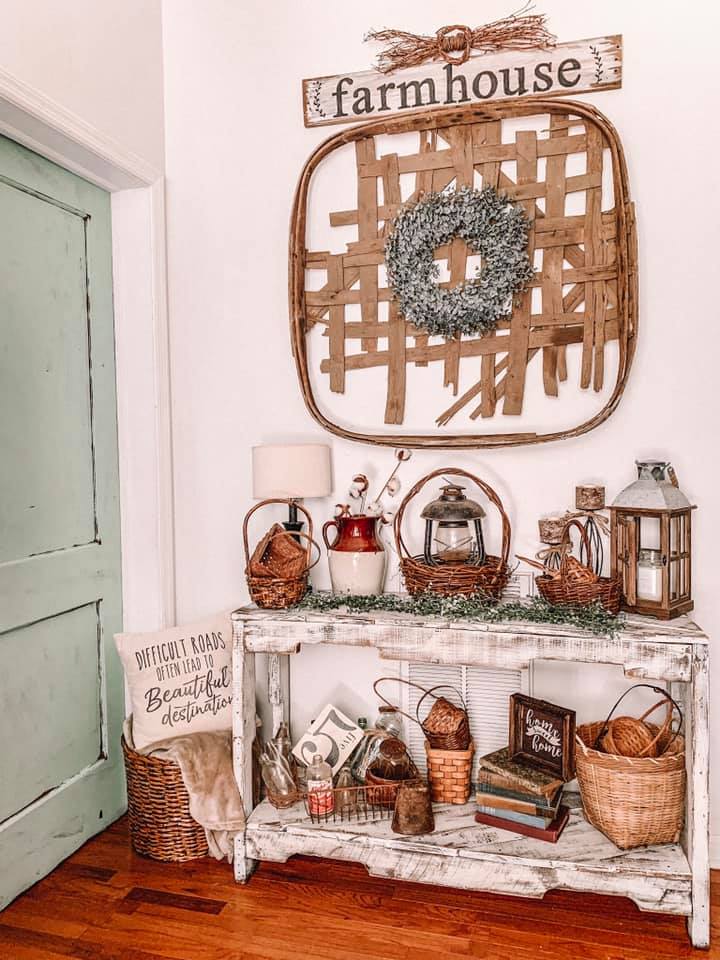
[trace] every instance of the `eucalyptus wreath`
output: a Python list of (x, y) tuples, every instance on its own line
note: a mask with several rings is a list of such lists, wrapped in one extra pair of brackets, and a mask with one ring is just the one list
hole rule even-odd
[[(448, 337), (464, 334), (481, 334), (494, 329), (498, 321), (512, 313), (514, 295), (526, 288), (534, 274), (527, 248), (529, 221), (524, 210), (489, 185), (480, 190), (465, 187), (453, 192), (428, 194), (417, 202), (403, 207), (395, 219), (385, 247), (385, 259), (388, 278), (403, 315), (415, 326), (430, 334)], [(483, 266), (474, 277), (452, 288), (440, 287), (437, 282), (439, 271), (433, 253), (456, 237), (463, 239), (472, 251), (483, 258)]]

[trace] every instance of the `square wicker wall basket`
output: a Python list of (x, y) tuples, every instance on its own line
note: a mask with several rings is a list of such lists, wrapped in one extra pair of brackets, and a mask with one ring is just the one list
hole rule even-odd
[[(428, 112), (367, 122), (330, 138), (313, 153), (303, 170), (296, 194), (291, 226), (290, 305), (293, 348), (304, 399), (315, 420), (331, 432), (352, 439), (390, 445), (445, 447), (501, 446), (540, 442), (583, 434), (607, 418), (620, 400), (632, 360), (637, 327), (637, 256), (634, 211), (629, 198), (626, 166), (618, 134), (604, 116), (586, 103), (534, 99)], [(530, 290), (519, 297), (512, 315), (491, 334), (440, 340), (419, 332), (400, 314), (390, 289), (382, 285), (385, 240), (400, 204), (452, 186), (489, 184), (523, 205), (532, 222), (529, 243), (539, 297)], [(334, 245), (338, 252), (312, 251), (305, 246), (309, 218), (320, 214), (309, 206), (313, 177), (322, 161), (346, 144), (354, 147), (356, 208), (329, 213), (329, 229), (351, 227), (356, 239)], [(606, 381), (606, 345), (617, 340), (617, 377), (606, 404), (590, 418), (567, 429), (546, 432), (522, 430), (528, 366), (540, 364), (544, 395), (568, 399), (569, 389), (601, 391)], [(349, 377), (360, 378), (379, 366), (385, 377), (385, 415), (377, 433), (347, 429), (323, 414), (312, 387), (314, 375), (325, 379), (331, 393), (343, 394)], [(437, 416), (421, 435), (402, 431), (408, 397), (408, 366), (429, 367), (437, 388)], [(434, 255), (447, 263), (450, 286), (466, 278), (467, 247), (457, 239)], [(309, 368), (308, 338), (318, 324), (322, 327), (324, 355), (313, 372)], [(612, 184), (612, 206), (603, 210), (603, 176)], [(387, 152), (397, 134), (413, 134), (400, 138), (404, 152)], [(567, 364), (567, 347), (576, 344), (577, 363)], [(321, 271), (322, 283), (308, 286), (310, 271)], [(359, 304), (359, 316), (347, 317), (351, 304)]]

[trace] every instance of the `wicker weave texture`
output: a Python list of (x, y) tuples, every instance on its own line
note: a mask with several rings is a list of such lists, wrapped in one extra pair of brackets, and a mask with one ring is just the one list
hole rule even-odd
[(474, 752), (474, 745), (472, 741), (466, 750), (445, 750), (433, 749), (426, 740), (425, 745), (427, 761), (428, 778), (433, 802), (456, 804), (466, 803), (470, 795), (472, 763)]
[(667, 751), (660, 757), (631, 758), (606, 754), (592, 748), (604, 726), (604, 721), (578, 726), (577, 739), (576, 772), (587, 819), (621, 849), (629, 849), (645, 845), (677, 842), (684, 822), (686, 784), (684, 738), (677, 735), (667, 746)]
[(157, 757), (141, 755), (129, 747), (123, 737), (122, 744), (127, 781), (129, 825), (132, 845), (137, 853), (162, 861), (180, 862), (208, 856), (208, 848), (204, 828), (190, 816), (188, 794), (182, 779), (180, 768), (175, 762)]

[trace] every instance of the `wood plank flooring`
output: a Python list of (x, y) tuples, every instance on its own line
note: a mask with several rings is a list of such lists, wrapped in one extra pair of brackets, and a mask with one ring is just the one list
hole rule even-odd
[[(0, 914), (0, 960), (197, 960), (441, 960), (458, 957), (486, 960), (661, 960), (684, 957), (720, 957), (720, 939), (715, 929), (711, 953), (690, 948), (683, 918), (644, 914), (624, 899), (552, 891), (541, 902), (370, 878), (363, 867), (300, 857), (281, 865), (263, 864), (246, 887), (235, 885), (230, 865), (207, 859), (179, 865), (157, 863), (132, 853), (124, 819), (89, 843)], [(720, 871), (713, 878), (713, 928), (720, 920)]]

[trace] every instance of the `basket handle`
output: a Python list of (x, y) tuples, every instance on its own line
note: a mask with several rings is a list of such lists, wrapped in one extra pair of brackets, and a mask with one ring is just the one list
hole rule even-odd
[(436, 700), (440, 698), (433, 692), (443, 688), (452, 690), (456, 694), (462, 705), (462, 708), (467, 715), (467, 707), (463, 697), (459, 690), (455, 687), (449, 684), (439, 684), (427, 690), (418, 702), (416, 709), (416, 719), (420, 726), (423, 727), (423, 721), (419, 720), (420, 707), (422, 703), (427, 696), (431, 696)]
[(401, 528), (404, 512), (409, 503), (423, 488), (429, 481), (442, 476), (464, 477), (471, 480), (480, 488), (487, 498), (497, 509), (500, 514), (502, 522), (502, 543), (501, 558), (502, 564), (506, 566), (509, 558), (511, 529), (509, 519), (497, 494), (491, 486), (473, 474), (457, 467), (449, 467), (436, 470), (428, 474), (420, 480), (411, 488), (403, 499), (395, 515), (393, 523), (393, 529), (398, 556), (402, 559), (404, 555), (410, 558), (410, 553), (403, 539)]
[[(592, 570), (593, 557), (591, 544), (584, 526), (575, 518), (571, 518), (566, 523), (563, 529), (562, 539), (561, 543), (569, 539), (569, 532), (571, 527), (575, 526), (580, 532), (582, 540), (583, 548), (587, 557), (587, 562), (585, 566)], [(564, 580), (567, 569), (568, 558), (571, 554), (571, 548), (562, 553), (560, 568), (560, 576)]]
[(307, 551), (306, 562), (308, 569), (316, 564), (311, 564), (311, 559), (313, 536), (313, 524), (312, 517), (304, 506), (298, 501), (285, 498), (270, 498), (261, 501), (250, 509), (245, 516), (243, 523), (243, 542), (246, 566), (249, 564), (250, 557), (248, 539), (248, 527), (249, 521), (253, 514), (261, 508), (270, 504), (283, 504), (287, 506), (295, 505), (304, 515), (308, 522), (309, 536), (309, 541)]
[[(593, 745), (594, 749), (598, 750), (600, 742), (607, 732), (611, 718), (623, 699), (633, 690), (639, 688), (647, 688), (661, 695), (663, 699), (646, 711), (640, 719), (644, 719), (666, 702), (671, 705), (670, 710), (672, 714), (673, 707), (678, 713), (680, 722), (671, 739), (668, 743), (664, 752), (666, 752), (679, 734), (683, 723), (683, 714), (678, 702), (665, 690), (655, 685), (639, 683), (628, 688), (617, 700), (607, 717)], [(642, 752), (646, 753), (655, 744), (661, 735), (666, 724), (664, 724), (656, 737)]]
[(387, 681), (394, 681), (414, 688), (426, 695), (428, 691), (419, 685), (401, 677), (380, 677), (373, 684), (373, 689), (377, 697), (387, 705), (392, 707), (397, 710), (400, 714), (412, 722), (421, 726), (420, 721), (415, 717), (403, 711), (395, 704), (386, 698), (378, 689), (378, 684)]
[(319, 561), (321, 557), (321, 549), (318, 543), (307, 534), (302, 531), (294, 531), (291, 533), (287, 531), (283, 531), (275, 534), (269, 539), (268, 543), (276, 538), (284, 536), (301, 537), (309, 541), (308, 546), (308, 557), (311, 556), (312, 547), (316, 547), (318, 555), (314, 561), (306, 564), (305, 573), (309, 572)]

